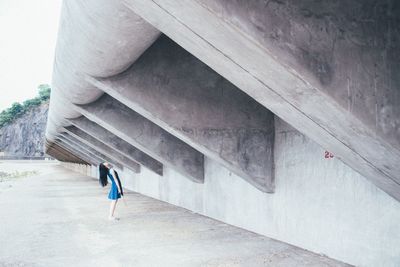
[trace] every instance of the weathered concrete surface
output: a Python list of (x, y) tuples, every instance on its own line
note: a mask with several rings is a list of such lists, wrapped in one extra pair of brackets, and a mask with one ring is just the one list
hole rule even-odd
[(205, 184), (195, 184), (171, 168), (165, 167), (163, 177), (159, 177), (152, 172), (143, 170), (138, 176), (128, 172), (121, 173), (124, 185), (134, 191), (196, 212), (215, 219), (270, 237), (358, 266), (374, 267), (378, 266), (393, 267), (400, 267), (400, 207), (400, 203), (378, 188), (364, 177), (336, 158), (325, 158), (325, 149), (314, 142), (280, 119), (275, 118), (275, 160), (276, 190), (274, 194), (265, 194), (220, 164), (206, 157), (205, 162)]
[(141, 164), (147, 168), (151, 170), (160, 175), (162, 175), (163, 171), (163, 165), (158, 161), (154, 159), (130, 144), (117, 136), (113, 134), (99, 125), (89, 120), (86, 117), (82, 116), (75, 119), (68, 120), (76, 127), (68, 127), (69, 131), (79, 135), (80, 134), (85, 133), (91, 136), (101, 142), (118, 151), (122, 154)]
[[(0, 251), (0, 264), (6, 266), (211, 266), (280, 266), (285, 267), (296, 266), (348, 266), (339, 262), (220, 222), (135, 193), (127, 193), (126, 198), (127, 206), (119, 205), (116, 213), (122, 219), (116, 223), (107, 220), (108, 204), (107, 196), (108, 188), (101, 188), (96, 181), (58, 166), (42, 164), (38, 164), (37, 169), (43, 174), (33, 177), (28, 177), (14, 182), (0, 193), (0, 209), (8, 216), (0, 216), (0, 239), (3, 245)], [(21, 168), (16, 163), (14, 168)], [(7, 164), (1, 161), (0, 165)]]
[(60, 162), (60, 164), (61, 166), (70, 170), (74, 172), (76, 172), (85, 176), (96, 177), (100, 176), (99, 175), (99, 167), (95, 165), (89, 165), (79, 164), (67, 162)]
[[(121, 169), (124, 165), (119, 162), (113, 158), (109, 157), (108, 155), (104, 155), (104, 154), (85, 144), (73, 137), (65, 134), (66, 133), (62, 133), (62, 134), (58, 136), (59, 140), (69, 145), (72, 150), (77, 150), (85, 154), (90, 155), (94, 155), (99, 162), (109, 162)], [(131, 168), (133, 171), (138, 172), (138, 170), (135, 170)]]
[(60, 161), (67, 161), (65, 157), (65, 155), (64, 155), (58, 151), (54, 150), (54, 148), (50, 147), (48, 149), (49, 153), (47, 154), (49, 155), (56, 159)]
[(105, 94), (101, 98), (91, 104), (75, 106), (77, 110), (88, 119), (96, 123), (144, 152), (164, 164), (176, 169), (184, 174), (189, 178), (201, 183), (204, 181), (204, 156), (199, 152), (190, 146), (153, 123), (116, 100)]
[(129, 167), (136, 172), (140, 172), (140, 164), (123, 155), (117, 151), (105, 145), (84, 132), (79, 132), (79, 135), (75, 132), (71, 132), (70, 130), (72, 126), (65, 128), (66, 132), (61, 135), (64, 137), (79, 141), (84, 144), (96, 151), (97, 151), (111, 158), (116, 162), (121, 163), (121, 164)]
[(68, 150), (65, 149), (65, 148), (58, 145), (54, 143), (52, 143), (48, 148), (48, 154), (60, 160), (65, 161), (80, 163), (93, 163), (90, 161), (84, 161), (88, 159), (86, 156), (85, 158), (76, 156), (76, 153), (72, 153)]
[(396, 199), (400, 200), (400, 118), (399, 84), (400, 6), (396, 1), (345, 1), (328, 2), (324, 1), (228, 1), (203, 0), (191, 1), (156, 0), (152, 1), (126, 0), (127, 6), (238, 87), (283, 119), (330, 151)]
[[(63, 153), (68, 152), (66, 153), (71, 154), (89, 163), (93, 165), (97, 165), (102, 161), (94, 155), (82, 150), (79, 150), (67, 143), (62, 140), (58, 139), (54, 142), (53, 142), (50, 148), (56, 147), (58, 153), (60, 151)], [(72, 162), (74, 161), (70, 161), (67, 157), (67, 159), (62, 161), (68, 162)]]
[(93, 160), (97, 165), (102, 162), (107, 161), (97, 155), (96, 155), (94, 151), (90, 151), (66, 139), (61, 136), (56, 139), (54, 143), (68, 151), (83, 158), (89, 158)]
[[(84, 149), (69, 141), (69, 140), (58, 138), (54, 143), (68, 151), (68, 152), (78, 156), (79, 157), (89, 161), (91, 164), (98, 165), (106, 160), (99, 157), (95, 154), (90, 151)], [(118, 165), (119, 167), (122, 165)]]
[(88, 80), (111, 96), (190, 145), (207, 156), (219, 162), (264, 192), (274, 192), (273, 169), (274, 116), (270, 111), (230, 83), (196, 58), (165, 36), (161, 36), (126, 72), (111, 78), (99, 79), (88, 77)]
[[(49, 155), (50, 155), (56, 159), (60, 161), (64, 161), (65, 162), (67, 161), (72, 163), (74, 162), (70, 160), (72, 159), (67, 158), (66, 154), (62, 152), (56, 150), (52, 147), (51, 147), (47, 150), (49, 150)], [(78, 161), (77, 159), (77, 163), (78, 163), (85, 160), (84, 159), (83, 160), (81, 156)], [(69, 150), (68, 153), (70, 153)], [(75, 156), (74, 154), (73, 156)]]
[[(56, 138), (58, 127), (65, 125), (63, 119), (80, 115), (71, 108), (71, 103), (78, 103), (82, 104), (91, 102), (101, 96), (102, 92), (96, 88), (83, 81), (83, 75), (88, 74), (97, 77), (105, 77), (119, 73), (131, 65), (141, 54), (159, 36), (160, 32), (141, 18), (126, 8), (120, 0), (113, 1), (103, 0), (91, 0), (83, 2), (78, 0), (63, 1), (58, 35), (53, 74), (51, 99), (49, 118), (46, 135), (47, 139), (52, 141)], [(119, 40), (114, 42), (109, 40)]]

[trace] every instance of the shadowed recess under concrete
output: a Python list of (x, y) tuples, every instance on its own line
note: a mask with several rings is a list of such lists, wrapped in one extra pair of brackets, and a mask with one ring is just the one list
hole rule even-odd
[(191, 53), (277, 115), (318, 143), (393, 197), (400, 201), (400, 113), (400, 99), (397, 94), (400, 83), (398, 72), (400, 61), (400, 40), (394, 32), (400, 32), (400, 8), (399, 4), (371, 1), (337, 1), (333, 3), (324, 1), (271, 1), (185, 0), (181, 1), (167, 0), (142, 1), (138, 0), (124, 0), (128, 7)]
[(76, 105), (76, 109), (88, 119), (98, 124), (122, 139), (143, 151), (147, 154), (166, 165), (177, 170), (196, 182), (200, 183), (204, 183), (204, 157), (201, 153), (142, 116), (106, 94), (104, 94), (99, 100), (87, 105)]
[[(73, 148), (75, 149), (75, 148), (83, 152), (86, 152), (92, 155), (96, 155), (95, 156), (102, 161), (99, 162), (109, 162), (121, 169), (124, 165), (110, 157), (101, 153), (93, 148), (85, 144), (73, 137), (66, 134), (67, 133), (62, 133), (62, 134), (58, 136), (58, 138), (68, 144)], [(136, 172), (136, 169), (132, 171)]]
[(105, 160), (99, 158), (94, 154), (83, 149), (71, 143), (67, 140), (63, 139), (56, 139), (54, 143), (58, 146), (71, 153), (87, 160), (92, 164), (97, 165)]
[(62, 134), (66, 137), (70, 137), (75, 139), (86, 145), (91, 148), (113, 159), (113, 160), (131, 168), (131, 169), (135, 170), (136, 173), (140, 172), (140, 165), (136, 162), (128, 158), (111, 148), (107, 146), (90, 136), (85, 133), (76, 134), (67, 130), (69, 129), (68, 127), (63, 129), (65, 129), (66, 133)]
[(219, 162), (237, 174), (262, 191), (272, 193), (274, 189), (273, 155), (274, 139), (274, 115), (264, 107), (175, 43), (165, 36), (161, 36), (126, 72), (111, 78), (99, 79), (88, 77), (87, 80), (111, 96), (187, 143), (207, 156)]
[(90, 159), (96, 163), (96, 165), (99, 165), (100, 163), (105, 161), (105, 160), (99, 157), (91, 151), (86, 150), (61, 136), (59, 136), (54, 142), (58, 145), (62, 147), (66, 150), (77, 155), (80, 155), (81, 157)]
[(62, 161), (66, 161), (78, 163), (82, 163), (87, 164), (87, 163), (91, 163), (94, 161), (90, 161), (88, 157), (83, 157), (80, 155), (76, 156), (77, 153), (73, 153), (70, 151), (54, 143), (52, 143), (48, 148), (48, 149), (50, 153), (49, 154)]
[(107, 130), (99, 125), (89, 120), (86, 117), (82, 116), (75, 119), (68, 120), (76, 127), (66, 127), (71, 132), (80, 135), (84, 133), (89, 135), (124, 155), (141, 164), (152, 171), (162, 176), (163, 172), (163, 165), (158, 161), (154, 159), (130, 144)]

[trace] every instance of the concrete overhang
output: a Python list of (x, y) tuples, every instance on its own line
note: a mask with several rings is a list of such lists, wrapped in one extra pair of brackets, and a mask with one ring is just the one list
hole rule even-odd
[[(125, 0), (127, 6), (180, 45), (278, 116), (315, 141), (394, 198), (400, 201), (400, 105), (398, 96), (400, 59), (400, 39), (391, 33), (400, 31), (399, 14), (373, 12), (376, 2), (363, 3), (356, 1), (342, 1), (328, 4), (324, 1), (311, 2), (305, 1), (271, 1), (187, 0), (180, 1), (168, 0), (143, 1), (139, 0)], [(372, 16), (376, 26), (372, 29), (364, 18)], [(353, 9), (361, 10), (354, 14)]]
[(56, 49), (52, 83), (52, 88), (48, 122), (46, 132), (46, 139), (53, 143), (62, 127), (69, 125), (65, 118), (74, 118), (80, 115), (71, 108), (72, 103), (81, 104), (90, 103), (102, 95), (102, 91), (85, 82), (82, 76), (89, 75), (96, 77), (108, 77), (121, 72), (131, 65), (160, 35), (159, 31), (146, 22), (123, 5), (122, 1), (94, 0), (83, 1), (73, 0), (63, 1)]

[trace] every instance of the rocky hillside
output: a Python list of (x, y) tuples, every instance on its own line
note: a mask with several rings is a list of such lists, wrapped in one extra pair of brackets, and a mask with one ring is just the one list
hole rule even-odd
[(48, 100), (38, 106), (32, 107), (21, 116), (10, 123), (0, 128), (0, 152), (4, 152), (4, 156), (12, 156), (23, 157), (44, 156), (44, 139), (48, 109)]

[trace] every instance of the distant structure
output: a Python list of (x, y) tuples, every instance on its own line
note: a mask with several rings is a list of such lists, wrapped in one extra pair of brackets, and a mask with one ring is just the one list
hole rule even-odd
[(190, 1), (155, 0), (147, 1), (70, 0), (64, 1), (60, 23), (46, 136), (46, 152), (69, 166), (73, 163), (93, 165), (93, 176), (100, 161), (109, 161), (120, 171), (127, 188), (249, 230), (358, 266), (400, 266), (400, 240), (400, 4), (395, 1), (312, 1), (274, 0), (230, 1), (226, 0)]

